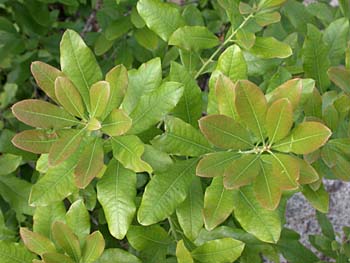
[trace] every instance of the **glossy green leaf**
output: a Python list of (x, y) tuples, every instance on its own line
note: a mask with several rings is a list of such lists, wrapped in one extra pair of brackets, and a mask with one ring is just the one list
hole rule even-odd
[(71, 205), (69, 209), (66, 214), (66, 218), (67, 226), (71, 228), (80, 241), (80, 242), (84, 241), (87, 236), (89, 235), (90, 231), (90, 216), (87, 210), (83, 200), (80, 199), (71, 204)]
[(105, 242), (103, 236), (99, 231), (95, 231), (86, 238), (86, 242), (83, 248), (82, 256), (83, 260), (83, 262), (89, 263), (94, 262), (101, 256), (104, 250), (105, 244)]
[(178, 82), (184, 85), (183, 95), (178, 103), (172, 112), (176, 117), (180, 118), (195, 127), (197, 127), (198, 123), (198, 119), (202, 116), (202, 106), (201, 91), (196, 82), (185, 67), (175, 62), (171, 62), (169, 77), (170, 81)]
[(288, 44), (281, 42), (277, 40), (273, 37), (257, 37), (254, 46), (248, 51), (259, 58), (269, 59), (274, 58), (286, 58), (292, 55), (292, 53), (293, 53), (291, 48)]
[(71, 158), (66, 161), (56, 166), (49, 168), (46, 174), (42, 177), (33, 185), (29, 199), (29, 204), (35, 206), (45, 206), (55, 202), (60, 201), (71, 194), (76, 191), (76, 187), (74, 181), (74, 170), (76, 163), (76, 158)]
[(90, 93), (90, 116), (93, 117), (100, 117), (103, 115), (110, 97), (110, 87), (109, 82), (105, 81), (99, 81), (91, 86)]
[(119, 136), (124, 134), (130, 129), (132, 125), (132, 121), (126, 113), (121, 109), (114, 109), (107, 117), (104, 121), (103, 121), (101, 130), (110, 136)]
[(45, 253), (52, 252), (56, 252), (56, 250), (54, 244), (46, 237), (38, 233), (33, 232), (26, 228), (20, 228), (20, 234), (23, 241), (25, 245), (28, 249), (36, 254), (41, 255)]
[(196, 169), (196, 175), (202, 177), (212, 177), (223, 176), (226, 169), (231, 163), (233, 160), (237, 159), (242, 155), (238, 153), (230, 151), (227, 151), (223, 152), (217, 152), (211, 153), (204, 155), (202, 159), (199, 162)]
[(47, 128), (49, 129), (54, 128), (56, 129), (73, 126), (74, 125), (79, 124), (79, 121), (69, 114), (64, 110), (54, 105), (44, 101), (32, 99), (29, 99), (18, 102), (12, 107), (12, 111), (16, 118), (25, 123), (31, 126), (39, 128)]
[(266, 99), (264, 95), (258, 86), (251, 82), (246, 80), (241, 80), (236, 85), (236, 94), (235, 103), (237, 111), (241, 121), (262, 141), (264, 141), (264, 124), (266, 116), (267, 107), (267, 103)]
[(306, 198), (311, 204), (314, 208), (323, 213), (328, 213), (329, 207), (329, 196), (328, 192), (324, 189), (324, 186), (321, 186), (318, 190), (314, 191), (309, 185), (304, 185), (302, 191), (303, 194)]
[(64, 133), (59, 134), (59, 139), (54, 143), (50, 149), (49, 154), (49, 164), (53, 166), (57, 165), (61, 163), (65, 160), (69, 158), (79, 147), (85, 131), (84, 129), (80, 130), (77, 130), (73, 129), (71, 130), (65, 130)]
[(153, 177), (146, 187), (137, 216), (139, 222), (143, 225), (150, 225), (165, 219), (173, 213), (178, 205), (183, 202), (186, 198), (191, 185), (192, 180), (195, 175), (195, 168), (198, 161), (197, 159), (191, 159), (189, 160), (176, 162), (168, 168), (169, 170), (165, 172), (159, 172)]
[(208, 116), (201, 118), (199, 122), (199, 125), (202, 132), (209, 141), (216, 146), (225, 149), (241, 150), (248, 149), (254, 147), (251, 141), (249, 132), (243, 127), (238, 123), (231, 118), (224, 115), (208, 115)]
[(323, 42), (322, 37), (322, 33), (313, 25), (309, 24), (307, 28), (307, 36), (304, 43), (303, 48), (303, 68), (305, 73), (305, 77), (312, 78), (316, 80), (316, 84), (319, 88), (321, 92), (326, 91), (330, 83), (326, 73), (330, 65), (328, 55), (329, 47)]
[(135, 30), (134, 32), (134, 36), (137, 42), (142, 46), (149, 50), (153, 51), (157, 49), (160, 42), (160, 40), (158, 36), (152, 31), (146, 27), (145, 27)]
[(37, 258), (37, 257), (26, 249), (22, 244), (18, 243), (12, 243), (8, 241), (1, 240), (0, 243), (0, 261), (3, 263), (25, 262), (33, 262), (31, 261)]
[(133, 135), (124, 135), (126, 136), (112, 137), (113, 155), (118, 161), (122, 163), (124, 167), (132, 170), (136, 172), (141, 172), (146, 171), (150, 173), (152, 170), (151, 166), (142, 160), (141, 157), (144, 151), (144, 146), (141, 140), (137, 136)]
[(42, 259), (43, 259), (45, 263), (59, 263), (63, 262), (68, 263), (74, 263), (75, 261), (69, 257), (63, 254), (57, 253), (45, 253), (44, 255), (43, 253)]
[(142, 0), (137, 3), (137, 10), (138, 12), (145, 22), (147, 26), (163, 39), (164, 41), (168, 41), (168, 40), (171, 35), (176, 29), (184, 24), (183, 18), (182, 18), (178, 9), (168, 3), (163, 3), (159, 1), (155, 0)]
[(223, 177), (214, 177), (209, 187), (208, 186), (205, 192), (204, 201), (203, 217), (204, 217), (205, 228), (210, 231), (226, 220), (232, 212), (234, 203), (233, 195), (233, 191), (225, 189), (223, 185)]
[(0, 155), (0, 165), (1, 169), (0, 172), (0, 176), (9, 174), (15, 171), (19, 166), (21, 164), (22, 158), (23, 157), (11, 154), (4, 154)]
[(293, 113), (292, 106), (288, 99), (281, 99), (274, 102), (268, 109), (266, 116), (266, 121), (265, 125), (266, 129), (269, 139), (269, 143), (272, 144), (273, 142), (281, 140), (287, 136), (293, 124)]
[(321, 123), (317, 122), (303, 122), (294, 128), (291, 132), (291, 134), (281, 141), (277, 142), (273, 147), (275, 149), (279, 151), (288, 152), (292, 152), (298, 154), (305, 154), (310, 153), (316, 150), (326, 143), (332, 133), (331, 133), (330, 129)]
[(170, 111), (174, 108), (179, 101), (183, 93), (183, 88), (182, 84), (175, 82), (166, 82), (159, 87), (159, 88), (148, 94), (146, 94), (140, 98), (140, 101), (132, 112), (130, 113), (130, 117), (133, 121), (133, 123), (129, 133), (136, 134), (142, 132), (146, 130), (159, 121)]
[(75, 182), (78, 188), (82, 189), (86, 188), (91, 181), (100, 173), (104, 166), (104, 158), (103, 141), (97, 137), (87, 145), (83, 151), (80, 155), (80, 158), (74, 171), (75, 178)]
[(165, 133), (161, 135), (154, 138), (151, 142), (154, 146), (162, 151), (175, 155), (198, 156), (208, 152), (212, 151), (212, 149), (207, 141), (201, 133), (192, 126), (177, 118), (168, 116), (165, 120)]
[(66, 111), (73, 115), (83, 119), (85, 115), (84, 112), (85, 112), (85, 108), (80, 94), (76, 87), (74, 85), (68, 78), (64, 77), (57, 77), (55, 83), (55, 91), (56, 97), (58, 101), (63, 107)]
[(280, 236), (281, 230), (281, 222), (278, 210), (272, 211), (266, 210), (259, 204), (254, 195), (252, 187), (247, 186), (237, 190), (233, 190), (233, 198), (234, 216), (238, 221), (245, 231), (252, 234), (259, 239), (265, 242), (272, 243), (277, 243)]
[(81, 257), (81, 251), (79, 241), (77, 237), (69, 227), (63, 223), (58, 221), (57, 221), (53, 223), (52, 227), (52, 231), (53, 237), (55, 241), (66, 253), (76, 261), (79, 261)]
[(60, 62), (63, 73), (73, 82), (75, 86), (79, 91), (88, 109), (90, 108), (89, 91), (90, 87), (95, 83), (102, 79), (102, 73), (100, 68), (92, 52), (86, 45), (82, 39), (79, 34), (72, 30), (66, 30), (62, 38), (60, 45)]
[(109, 248), (105, 250), (102, 255), (96, 262), (97, 263), (111, 263), (115, 261), (119, 263), (141, 263), (140, 259), (137, 258), (137, 257), (130, 253), (122, 249), (116, 248)]
[(350, 69), (348, 69), (341, 67), (332, 67), (328, 69), (327, 73), (329, 77), (329, 79), (345, 92), (348, 93), (350, 93)]
[(186, 26), (178, 28), (170, 37), (169, 40), (169, 45), (174, 45), (178, 47), (189, 51), (193, 51), (197, 52), (204, 49), (209, 49), (214, 47), (220, 44), (220, 42), (218, 38), (204, 26)]
[(176, 254), (177, 262), (180, 263), (192, 263), (194, 262), (190, 252), (188, 250), (185, 245), (183, 240), (179, 240), (181, 241), (177, 242), (176, 250)]
[(31, 71), (39, 87), (52, 99), (57, 102), (57, 99), (55, 93), (55, 81), (57, 77), (63, 76), (63, 73), (59, 70), (45, 63), (38, 61), (36, 61), (31, 64)]
[(259, 159), (259, 155), (253, 154), (245, 154), (237, 159), (233, 160), (227, 167), (224, 174), (224, 184), (225, 188), (230, 189), (235, 189), (248, 184), (253, 181), (260, 171)]
[(319, 179), (319, 176), (317, 172), (310, 164), (303, 160), (299, 158), (298, 159), (299, 163), (300, 175), (298, 181), (301, 184), (309, 184), (315, 182)]
[(186, 199), (177, 207), (176, 212), (177, 217), (180, 225), (186, 237), (192, 240), (196, 239), (203, 225), (202, 211), (203, 209), (203, 192), (200, 178), (194, 177), (191, 186), (188, 192)]
[(234, 119), (237, 119), (238, 116), (235, 104), (235, 87), (232, 81), (227, 77), (223, 75), (220, 75), (217, 80), (215, 86), (215, 93), (217, 101), (217, 105), (219, 113), (223, 115), (225, 115)]
[(245, 246), (243, 242), (236, 240), (232, 238), (222, 238), (224, 239), (219, 239), (208, 241), (202, 245), (193, 250), (191, 254), (193, 258), (201, 262), (207, 262), (205, 263), (215, 262), (219, 263), (232, 262), (236, 260), (241, 254)]
[(110, 114), (113, 110), (119, 108), (125, 96), (128, 85), (128, 76), (126, 68), (122, 65), (118, 65), (110, 70), (106, 75), (106, 80), (109, 84), (110, 90), (110, 94), (108, 102), (103, 117), (105, 117)]
[(136, 174), (125, 168), (118, 162), (114, 160), (111, 160), (104, 175), (97, 184), (97, 197), (102, 206), (108, 225), (111, 235), (118, 239), (123, 239), (126, 234), (135, 214), (136, 208), (135, 204), (136, 188)]
[(232, 45), (223, 52), (218, 59), (218, 63), (216, 67), (216, 69), (220, 71), (225, 75), (231, 79), (232, 81), (236, 81), (242, 79), (246, 79), (247, 77), (247, 70), (248, 72), (247, 64), (243, 55), (243, 53), (241, 49), (236, 45)]

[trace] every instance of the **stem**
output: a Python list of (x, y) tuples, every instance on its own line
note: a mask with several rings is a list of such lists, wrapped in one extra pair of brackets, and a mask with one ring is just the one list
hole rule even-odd
[(212, 62), (215, 57), (228, 43), (232, 41), (232, 38), (236, 35), (238, 31), (244, 27), (247, 23), (247, 22), (255, 15), (251, 14), (250, 15), (244, 18), (244, 20), (232, 33), (215, 51), (209, 58), (202, 66), (197, 73), (196, 72), (195, 79), (196, 79), (201, 75), (210, 62)]

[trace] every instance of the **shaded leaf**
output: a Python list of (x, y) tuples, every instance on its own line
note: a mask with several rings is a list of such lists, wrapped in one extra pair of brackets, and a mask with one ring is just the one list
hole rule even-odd
[(0, 165), (1, 169), (0, 172), (0, 176), (9, 174), (15, 171), (19, 166), (21, 164), (22, 158), (23, 157), (11, 154), (5, 154), (7, 153), (0, 155)]
[(350, 93), (350, 69), (348, 69), (341, 67), (332, 67), (328, 69), (327, 73), (329, 77), (329, 79), (333, 82), (346, 93)]

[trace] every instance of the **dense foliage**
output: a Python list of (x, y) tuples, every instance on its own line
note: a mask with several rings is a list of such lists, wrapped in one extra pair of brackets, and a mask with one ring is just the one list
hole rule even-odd
[(345, 227), (343, 236), (336, 235), (326, 216), (329, 208), (329, 196), (323, 184), (323, 179), (350, 181), (350, 29), (350, 1), (341, 0), (336, 8), (324, 1), (307, 5), (295, 0), (262, 0), (258, 1), (216, 0), (165, 2), (158, 0), (59, 0), (0, 0), (0, 107), (1, 111), (0, 160), (0, 262), (68, 262), (95, 263), (120, 262), (216, 262), (260, 263), (266, 259), (280, 263), (280, 254), (291, 263), (324, 262), (299, 242), (299, 234), (284, 227), (286, 202), (295, 192), (301, 192), (316, 210), (323, 234), (310, 236), (311, 245), (338, 263), (349, 262), (349, 229)]

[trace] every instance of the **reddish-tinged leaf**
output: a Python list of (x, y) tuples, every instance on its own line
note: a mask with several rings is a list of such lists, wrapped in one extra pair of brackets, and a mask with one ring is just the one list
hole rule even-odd
[(65, 77), (58, 77), (55, 82), (55, 92), (57, 99), (59, 102), (64, 108), (67, 111), (71, 114), (75, 116), (79, 117), (83, 119), (85, 116), (84, 111), (85, 113), (85, 108), (83, 102), (83, 101), (79, 92), (72, 82), (67, 78)]
[(81, 140), (83, 137), (85, 131), (84, 129), (80, 130), (76, 130), (72, 129), (74, 130), (65, 130), (60, 132), (59, 134), (59, 138), (52, 146), (49, 153), (49, 163), (51, 166), (55, 166), (62, 162), (68, 158), (76, 151), (80, 144)]
[(120, 109), (114, 109), (104, 121), (102, 124), (102, 131), (110, 136), (119, 136), (124, 134), (131, 128), (132, 122), (131, 118), (126, 114), (124, 110)]
[(43, 62), (37, 61), (36, 61), (31, 64), (31, 71), (39, 87), (52, 99), (57, 102), (57, 99), (55, 93), (55, 79), (60, 76), (64, 76), (63, 72)]
[(46, 128), (50, 129), (52, 128), (57, 129), (72, 126), (81, 123), (68, 113), (65, 110), (47, 102), (33, 99), (29, 99), (18, 102), (12, 107), (12, 111), (16, 118), (28, 125), (35, 127), (42, 128)]
[(284, 98), (289, 100), (292, 105), (294, 110), (296, 109), (299, 103), (301, 97), (302, 89), (302, 80), (300, 79), (293, 79), (284, 83), (275, 89), (270, 93), (267, 96), (269, 104), (270, 103), (272, 103), (280, 99)]
[(225, 188), (230, 189), (236, 189), (240, 187), (248, 184), (253, 181), (255, 177), (259, 174), (260, 170), (259, 161), (259, 155), (255, 154), (246, 154), (241, 157), (235, 160), (229, 165), (225, 171), (224, 178), (224, 184)]
[(204, 117), (199, 120), (199, 125), (202, 132), (208, 140), (216, 146), (225, 149), (232, 149), (239, 150), (248, 149), (254, 147), (250, 139), (250, 135), (248, 131), (238, 123), (231, 118), (224, 115), (211, 115)]
[(348, 69), (341, 67), (331, 67), (328, 71), (327, 73), (332, 82), (333, 82), (345, 92), (348, 93), (350, 93), (350, 69)]
[(104, 166), (104, 159), (103, 142), (100, 138), (96, 138), (90, 143), (89, 143), (81, 154), (80, 158), (74, 172), (75, 176), (75, 182), (78, 188), (84, 189), (91, 182), (93, 178), (97, 176)]
[(49, 263), (72, 263), (76, 262), (74, 261), (69, 257), (63, 254), (57, 253), (47, 253), (43, 254), (42, 258), (44, 261), (42, 262)]
[(57, 133), (53, 132), (51, 133), (45, 130), (26, 130), (21, 132), (13, 137), (12, 142), (15, 146), (21, 149), (31, 152), (40, 154), (43, 153), (47, 153), (49, 152), (51, 147), (58, 139)]
[(292, 152), (298, 154), (307, 154), (312, 152), (316, 150), (325, 144), (331, 135), (332, 134), (331, 130), (320, 122), (304, 122), (295, 127), (291, 132), (289, 136), (273, 145), (273, 149), (284, 152)]
[(273, 158), (271, 158), (275, 177), (279, 179), (278, 180), (279, 185), (282, 190), (293, 190), (298, 188), (298, 184), (297, 181), (299, 178), (299, 163), (297, 158), (290, 155), (283, 154), (277, 153), (273, 153), (271, 154)]
[(56, 250), (54, 244), (46, 237), (38, 233), (33, 232), (29, 230), (26, 228), (20, 228), (20, 234), (23, 241), (25, 245), (28, 249), (36, 254), (41, 255), (48, 252), (56, 252)]
[(110, 95), (110, 87), (109, 82), (105, 81), (100, 81), (92, 85), (92, 86), (90, 90), (90, 113), (91, 117), (100, 117), (103, 115), (107, 105)]

